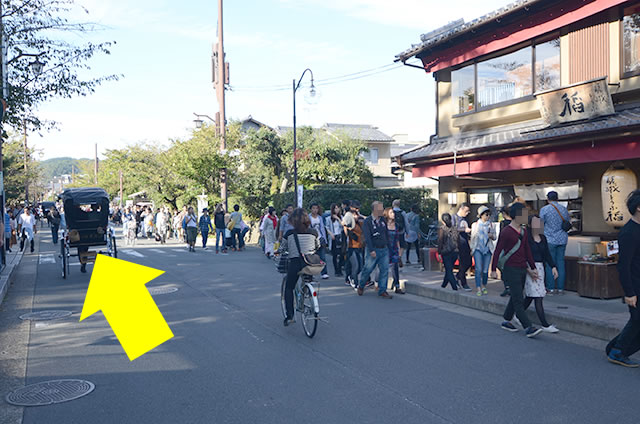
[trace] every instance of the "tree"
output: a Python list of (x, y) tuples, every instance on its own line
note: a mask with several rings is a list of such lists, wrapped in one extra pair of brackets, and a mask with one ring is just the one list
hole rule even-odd
[[(39, 104), (56, 97), (69, 98), (75, 96), (85, 96), (94, 92), (97, 86), (106, 81), (119, 80), (119, 75), (112, 75), (92, 78), (86, 76), (90, 66), (86, 63), (96, 54), (110, 54), (110, 48), (116, 42), (109, 42), (77, 44), (70, 41), (72, 34), (85, 36), (98, 28), (96, 24), (72, 22), (68, 17), (77, 7), (72, 0), (0, 0), (2, 4), (2, 19), (8, 54), (8, 109), (4, 120), (15, 128), (22, 127), (25, 119), (28, 126), (36, 130), (50, 127), (54, 124), (41, 121), (35, 114), (35, 110)], [(45, 65), (41, 73), (36, 76), (29, 65), (35, 61), (33, 55), (37, 55), (38, 61)]]
[(35, 185), (42, 177), (42, 170), (38, 162), (30, 160), (35, 150), (29, 147), (27, 151), (28, 170), (26, 174), (24, 170), (24, 151), (23, 136), (13, 135), (7, 141), (3, 143), (3, 158), (4, 186), (7, 204), (17, 204), (24, 200), (25, 192), (25, 185), (27, 180)]

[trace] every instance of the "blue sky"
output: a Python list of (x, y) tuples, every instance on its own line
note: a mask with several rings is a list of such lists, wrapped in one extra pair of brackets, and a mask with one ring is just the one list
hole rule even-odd
[[(33, 134), (28, 142), (42, 150), (44, 159), (59, 156), (92, 157), (95, 142), (100, 152), (141, 141), (166, 145), (170, 139), (187, 137), (193, 126), (193, 112), (214, 116), (218, 108), (211, 80), (210, 60), (212, 43), (216, 40), (217, 0), (191, 0), (187, 2), (160, 0), (76, 0), (90, 11), (89, 20), (103, 24), (105, 29), (89, 36), (85, 41), (113, 40), (117, 42), (110, 56), (95, 57), (91, 63), (94, 75), (123, 74), (123, 80), (104, 84), (91, 97), (56, 100), (40, 107), (40, 117), (57, 121), (60, 129), (39, 136)], [(269, 125), (292, 125), (291, 90), (271, 91), (250, 91), (249, 87), (287, 86), (308, 67), (312, 68), (316, 81), (391, 64), (396, 54), (419, 42), (419, 35), (459, 18), (470, 20), (509, 3), (503, 0), (473, 1), (465, 0), (435, 1), (401, 0), (263, 0), (225, 2), (225, 47), (231, 67), (231, 85), (236, 91), (227, 92), (227, 116), (233, 120), (251, 116)], [(425, 141), (434, 130), (435, 94), (433, 78), (417, 69), (403, 67), (371, 77), (320, 87), (320, 97), (316, 105), (308, 105), (299, 97), (298, 125), (321, 125), (326, 122), (372, 124), (389, 134), (408, 133), (411, 140)], [(86, 15), (78, 14), (78, 18), (86, 20)]]

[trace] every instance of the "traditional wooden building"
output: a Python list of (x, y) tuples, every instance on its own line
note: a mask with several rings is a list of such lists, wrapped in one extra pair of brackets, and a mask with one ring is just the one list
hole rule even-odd
[(522, 0), (469, 23), (459, 21), (421, 37), (421, 42), (396, 57), (406, 64), (412, 58), (420, 59), (425, 71), (435, 78), (437, 89), (436, 131), (429, 143), (399, 156), (398, 161), (416, 177), (429, 177), (438, 180), (440, 196), (440, 212), (452, 211), (463, 201), (478, 207), (483, 204), (499, 207), (510, 203), (519, 195), (534, 209), (543, 207), (547, 191), (556, 190), (571, 211), (573, 227), (568, 255), (578, 256), (590, 250), (589, 242), (615, 239), (617, 230), (629, 216), (622, 204), (627, 193), (638, 185), (635, 177), (640, 169), (640, 1), (604, 0)]

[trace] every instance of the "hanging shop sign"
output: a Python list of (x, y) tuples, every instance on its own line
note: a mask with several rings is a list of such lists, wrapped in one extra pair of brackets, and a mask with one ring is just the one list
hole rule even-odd
[(607, 225), (616, 228), (622, 227), (631, 217), (626, 205), (626, 199), (632, 191), (636, 190), (638, 186), (638, 182), (636, 174), (621, 163), (615, 163), (602, 175), (601, 186), (603, 217)]
[(612, 99), (609, 91), (606, 77), (582, 83), (572, 85), (564, 88), (537, 93), (536, 96), (541, 114), (545, 122), (551, 126), (571, 122), (591, 119), (602, 116), (611, 115), (615, 113)]

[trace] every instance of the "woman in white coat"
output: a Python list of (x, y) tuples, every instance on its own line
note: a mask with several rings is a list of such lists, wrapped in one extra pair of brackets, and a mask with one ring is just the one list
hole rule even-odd
[(261, 231), (264, 237), (265, 247), (265, 254), (269, 259), (275, 252), (274, 246), (277, 240), (276, 233), (277, 223), (278, 225), (278, 219), (275, 213), (275, 207), (269, 207), (267, 215), (263, 219), (261, 226)]
[(478, 220), (472, 224), (470, 246), (472, 255), (475, 262), (475, 279), (477, 290), (477, 297), (488, 294), (487, 286), (488, 280), (488, 273), (491, 260), (495, 247), (496, 233), (493, 224), (490, 220), (491, 212), (489, 208), (485, 206), (481, 206), (478, 211)]

